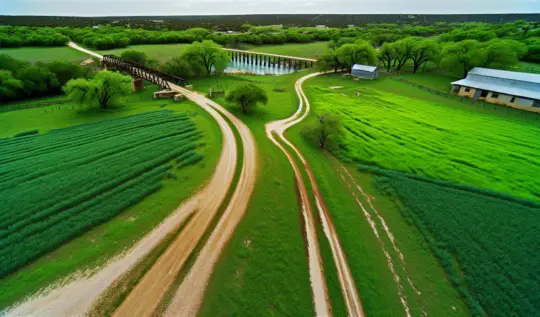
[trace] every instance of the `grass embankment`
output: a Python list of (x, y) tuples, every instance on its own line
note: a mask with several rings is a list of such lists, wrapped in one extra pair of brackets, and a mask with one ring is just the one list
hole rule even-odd
[[(280, 315), (297, 316), (307, 316), (314, 315), (307, 262), (307, 253), (303, 243), (301, 217), (298, 207), (293, 173), (285, 156), (265, 135), (264, 123), (289, 116), (296, 112), (296, 99), (293, 87), (295, 81), (299, 74), (287, 76), (273, 77), (241, 76), (246, 79), (260, 81), (259, 85), (265, 89), (269, 95), (269, 104), (259, 108), (249, 115), (242, 114), (236, 106), (227, 104), (222, 97), (216, 100), (244, 122), (251, 129), (257, 143), (259, 153), (258, 172), (258, 181), (244, 217), (217, 264), (205, 294), (205, 298), (199, 314), (203, 316), (224, 316), (239, 315), (270, 316)], [(221, 87), (229, 91), (234, 87), (245, 82), (224, 77), (190, 81), (198, 91), (207, 92), (210, 87)], [(286, 88), (286, 92), (274, 92), (273, 88)]]
[(292, 43), (273, 45), (263, 45), (259, 46), (249, 45), (248, 50), (257, 52), (290, 56), (310, 58), (316, 58), (324, 53), (327, 49), (328, 42), (315, 42), (311, 43)]
[(86, 54), (66, 46), (60, 47), (32, 47), (10, 48), (0, 48), (0, 54), (6, 54), (20, 60), (31, 62), (49, 62), (59, 60), (65, 61), (82, 62), (90, 57)]
[[(473, 185), (528, 198), (540, 199), (540, 183), (538, 179), (540, 172), (540, 146), (534, 141), (540, 137), (540, 122), (536, 114), (503, 107), (484, 107), (475, 103), (461, 103), (457, 98), (441, 96), (418, 89), (410, 85), (385, 78), (375, 81), (358, 81), (333, 75), (314, 79), (307, 89), (314, 106), (319, 112), (328, 111), (341, 115), (346, 132), (342, 142), (341, 158), (347, 160), (465, 184)], [(328, 86), (342, 85), (343, 89), (330, 90)]]
[(188, 113), (195, 122), (198, 130), (204, 132), (203, 141), (207, 144), (199, 151), (206, 157), (202, 162), (194, 166), (183, 168), (181, 176), (176, 179), (164, 179), (162, 188), (136, 205), (126, 210), (111, 220), (93, 229), (1, 280), (0, 307), (5, 307), (79, 269), (90, 268), (100, 265), (119, 252), (130, 246), (156, 226), (160, 222), (184, 200), (190, 196), (212, 173), (221, 149), (221, 134), (218, 127), (210, 116), (196, 105), (188, 101), (176, 104), (169, 100), (152, 100), (153, 88), (149, 87), (144, 91), (127, 97), (122, 102), (123, 106), (103, 112), (93, 108), (80, 108), (64, 105), (59, 109), (55, 106), (47, 107), (47, 112), (40, 108), (0, 113), (0, 125), (4, 128), (0, 132), (0, 136), (5, 137), (13, 135), (21, 131), (36, 129), (42, 133), (48, 130), (97, 121), (107, 118), (116, 118), (146, 112), (167, 109), (182, 113)]

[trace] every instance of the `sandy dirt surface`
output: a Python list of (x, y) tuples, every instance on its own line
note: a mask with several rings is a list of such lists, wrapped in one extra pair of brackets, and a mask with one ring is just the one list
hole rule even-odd
[[(176, 86), (172, 88), (185, 94), (187, 98), (194, 100), (216, 120), (223, 135), (223, 148), (215, 171), (209, 183), (200, 191), (187, 200), (155, 229), (128, 251), (112, 260), (96, 272), (80, 272), (69, 278), (57, 288), (47, 290), (30, 298), (7, 312), (7, 316), (83, 316), (91, 307), (94, 302), (107, 288), (114, 281), (127, 272), (143, 258), (169, 234), (175, 230), (190, 214), (195, 213), (193, 217), (182, 233), (189, 227), (199, 229), (207, 223), (210, 214), (214, 214), (223, 201), (234, 177), (237, 158), (237, 150), (235, 137), (229, 125), (213, 107), (207, 104), (208, 100), (202, 96), (190, 92), (182, 88)], [(175, 241), (162, 257), (171, 257), (176, 259), (177, 253), (196, 243), (197, 234), (187, 235), (183, 234), (185, 239), (179, 243)], [(150, 301), (157, 298), (156, 306), (161, 298), (150, 292), (153, 297), (145, 298), (139, 303), (150, 306), (155, 303)], [(172, 270), (179, 265), (173, 260), (169, 270), (164, 273), (169, 274), (164, 281), (173, 280), (175, 276)], [(71, 42), (70, 46), (101, 59), (100, 55), (79, 47)], [(127, 315), (134, 316), (141, 316), (137, 313)], [(168, 260), (160, 263), (169, 264)], [(193, 229), (187, 231), (193, 234)]]
[[(192, 92), (180, 87), (174, 86), (172, 88), (182, 93), (189, 99), (201, 104), (209, 105), (223, 113), (237, 128), (241, 137), (244, 150), (243, 165), (238, 183), (229, 203), (212, 234), (200, 253), (192, 268), (182, 283), (167, 312), (175, 316), (183, 314), (194, 315), (189, 312), (197, 310), (214, 265), (220, 253), (244, 214), (253, 190), (256, 178), (256, 149), (255, 142), (250, 130), (239, 120), (218, 104), (197, 93)], [(113, 316), (151, 316), (172, 283), (201, 238), (207, 230), (221, 204), (223, 199), (217, 200), (218, 191), (210, 192), (207, 199), (199, 211), (166, 251), (146, 274), (115, 312)]]
[[(305, 80), (323, 73), (313, 73), (299, 79), (295, 84), (295, 88), (300, 101), (298, 111), (291, 117), (284, 120), (269, 123), (266, 127), (267, 136), (286, 154), (294, 170), (299, 186), (303, 186), (303, 181), (297, 165), (290, 154), (274, 137), (275, 134), (280, 140), (291, 148), (301, 160), (304, 168), (307, 172), (316, 202), (316, 207), (320, 216), (325, 235), (329, 242), (334, 260), (336, 264), (338, 276), (346, 304), (349, 316), (365, 316), (345, 254), (339, 240), (329, 212), (325, 204), (314, 176), (307, 162), (299, 150), (284, 137), (284, 132), (290, 127), (300, 122), (309, 114), (310, 108), (309, 101), (303, 92), (302, 85)], [(309, 215), (306, 220), (306, 234), (308, 246), (308, 254), (310, 258), (310, 274), (317, 316), (325, 316), (331, 313), (321, 260), (320, 251), (316, 242), (315, 227), (313, 216), (310, 207), (309, 199), (304, 199), (302, 191), (306, 191), (305, 187), (300, 189), (304, 214), (307, 209)]]
[[(232, 236), (233, 232), (245, 213), (249, 200), (254, 188), (256, 171), (256, 148), (254, 139), (248, 127), (243, 123), (224, 109), (220, 108), (223, 113), (235, 126), (238, 130), (241, 137), (244, 150), (243, 165), (239, 180), (235, 191), (232, 196), (228, 206), (205, 245), (202, 249), (193, 265), (177, 291), (166, 311), (164, 316), (195, 316), (198, 311), (203, 299), (204, 293), (216, 263), (223, 249)], [(212, 102), (213, 106), (219, 108), (220, 106)]]

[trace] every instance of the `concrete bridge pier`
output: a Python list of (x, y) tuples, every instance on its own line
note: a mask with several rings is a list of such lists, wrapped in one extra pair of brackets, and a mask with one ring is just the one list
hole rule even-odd
[(144, 79), (142, 78), (133, 78), (132, 85), (132, 91), (135, 92), (142, 90), (145, 88), (144, 81)]

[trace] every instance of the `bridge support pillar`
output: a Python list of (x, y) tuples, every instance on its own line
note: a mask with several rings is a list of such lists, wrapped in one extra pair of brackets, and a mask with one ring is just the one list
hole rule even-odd
[(133, 78), (132, 87), (132, 91), (135, 92), (142, 90), (145, 88), (144, 83), (144, 79), (142, 78)]

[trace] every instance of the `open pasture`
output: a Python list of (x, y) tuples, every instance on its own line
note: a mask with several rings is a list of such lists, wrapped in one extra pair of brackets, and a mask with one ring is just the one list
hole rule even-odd
[(414, 179), (403, 174), (389, 171), (377, 171), (383, 175), (377, 177), (378, 187), (392, 196), (401, 207), (400, 209), (405, 219), (417, 226), (446, 271), (449, 278), (465, 300), (474, 316), (536, 316), (540, 308), (538, 297), (540, 293), (540, 276), (537, 269), (540, 258), (537, 247), (540, 243), (537, 227), (540, 220), (540, 205), (506, 196), (486, 193), (474, 188), (465, 188), (424, 178)]
[(196, 152), (201, 134), (187, 115), (164, 110), (59, 129), (42, 134), (0, 139), (0, 192), (3, 202), (0, 209), (0, 277), (4, 277), (34, 259), (99, 224), (105, 222), (159, 189), (164, 177), (176, 177), (171, 170), (175, 164), (178, 168), (198, 162), (203, 157)]
[(30, 62), (50, 62), (58, 60), (67, 61), (80, 62), (90, 57), (86, 54), (66, 46), (60, 47), (31, 47), (9, 48), (0, 48), (0, 54), (7, 54), (19, 60)]
[[(339, 114), (343, 119), (345, 133), (340, 142), (343, 147), (340, 154), (343, 158), (356, 162), (460, 183), (472, 185), (533, 199), (540, 199), (540, 145), (537, 141), (540, 137), (540, 122), (534, 114), (525, 112), (499, 113), (493, 109), (480, 109), (468, 104), (463, 104), (453, 98), (434, 95), (406, 84), (384, 78), (374, 82), (355, 81), (337, 76), (327, 76), (310, 81), (306, 90), (316, 113), (329, 112)], [(327, 86), (343, 85), (343, 89), (330, 90)]]

